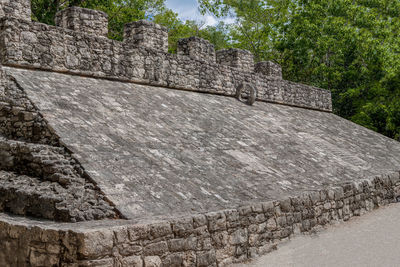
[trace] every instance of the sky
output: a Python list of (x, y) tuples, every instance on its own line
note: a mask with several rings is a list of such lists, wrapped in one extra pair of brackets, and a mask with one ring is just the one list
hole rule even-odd
[(198, 9), (198, 4), (197, 0), (166, 0), (166, 6), (170, 9), (177, 13), (180, 19), (185, 20), (193, 20), (205, 22), (205, 26), (215, 26), (219, 21), (223, 21), (227, 23), (232, 23), (233, 19), (229, 18), (221, 19), (222, 20), (217, 19), (211, 15), (207, 14), (203, 16), (200, 13)]

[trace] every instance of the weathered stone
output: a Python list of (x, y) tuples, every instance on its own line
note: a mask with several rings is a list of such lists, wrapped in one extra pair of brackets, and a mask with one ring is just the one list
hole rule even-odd
[(213, 63), (216, 62), (216, 57), (214, 45), (208, 41), (198, 37), (189, 37), (191, 38), (179, 39), (177, 47), (177, 55), (184, 55), (196, 60), (204, 61)]
[(184, 218), (175, 220), (171, 223), (172, 225), (172, 230), (175, 235), (176, 236), (180, 237), (184, 237), (189, 235), (193, 233), (193, 228), (194, 230), (193, 223), (193, 218)]
[(267, 229), (271, 231), (276, 230), (277, 228), (277, 224), (275, 218), (270, 218), (269, 220), (268, 218), (267, 225)]
[(244, 71), (253, 72), (254, 70), (254, 58), (250, 51), (238, 49), (223, 49), (225, 50), (220, 50), (216, 52), (216, 55), (217, 63), (223, 65), (229, 66), (231, 67), (240, 69)]
[[(167, 33), (165, 28), (146, 21), (134, 22), (126, 26), (124, 43), (106, 39), (106, 17), (104, 13), (76, 8), (66, 9), (57, 15), (57, 27), (28, 21), (25, 2), (3, 0), (0, 5), (0, 61), (10, 67), (0, 68), (0, 210), (19, 215), (32, 215), (53, 220), (93, 222), (62, 224), (0, 214), (0, 266), (18, 266), (22, 263), (31, 266), (219, 266), (257, 256), (296, 233), (313, 231), (328, 223), (361, 215), (368, 210), (394, 201), (400, 189), (399, 172), (384, 175), (382, 170), (393, 170), (393, 162), (399, 162), (400, 148), (398, 143), (354, 125), (331, 114), (318, 111), (331, 111), (330, 93), (320, 89), (282, 80), (279, 66), (268, 63), (258, 64), (255, 69), (251, 53), (240, 50), (218, 51), (218, 64), (214, 62), (214, 51), (209, 43), (196, 38), (181, 41), (178, 55), (167, 54)], [(258, 88), (257, 100), (271, 102), (276, 104), (258, 103), (248, 107), (225, 96), (235, 96), (239, 84), (245, 83)], [(91, 220), (119, 218), (119, 214), (133, 220), (106, 220), (95, 223)], [(95, 79), (81, 76), (101, 77), (118, 81)], [(267, 203), (254, 203), (256, 199), (264, 201), (275, 200)], [(148, 85), (181, 89), (168, 90)], [(195, 92), (205, 92), (222, 96), (200, 94)], [(232, 210), (223, 210), (233, 206), (240, 207)], [(48, 70), (42, 72), (22, 68)], [(300, 196), (289, 196), (308, 191)], [(366, 175), (375, 177), (363, 180)]]
[(163, 241), (161, 242), (155, 243), (147, 245), (143, 250), (144, 255), (156, 255), (160, 256), (167, 252), (168, 252), (168, 247), (167, 242)]
[(29, 0), (1, 0), (0, 5), (0, 18), (4, 17), (9, 18), (11, 17), (25, 20), (30, 21), (31, 19), (31, 1)]
[(103, 257), (106, 256), (111, 255), (113, 246), (113, 238), (114, 236), (112, 231), (104, 229), (105, 230), (86, 233), (82, 243), (79, 249), (79, 253), (84, 257), (88, 259), (99, 257)]
[(124, 32), (124, 42), (137, 47), (144, 47), (156, 50), (164, 53), (168, 53), (168, 33), (166, 28), (160, 25), (144, 20), (133, 22), (125, 25)]
[(259, 62), (256, 64), (255, 65), (255, 71), (256, 73), (260, 73), (267, 76), (271, 76), (282, 79), (282, 69), (280, 65), (270, 61), (265, 61), (263, 62)]
[(172, 230), (171, 225), (169, 222), (164, 222), (160, 223), (152, 224), (150, 227), (150, 233), (151, 235), (154, 239), (170, 235), (172, 234)]
[(123, 267), (143, 267), (143, 261), (141, 257), (139, 256), (129, 256), (131, 257), (127, 257), (123, 258), (121, 262), (122, 266)]
[[(241, 50), (233, 50), (234, 52), (226, 54), (243, 60), (233, 60), (235, 66), (242, 64), (243, 68), (229, 69), (213, 62), (200, 61), (177, 55), (166, 54), (168, 44), (166, 31), (163, 27), (144, 21), (135, 22), (127, 25), (125, 29), (125, 42), (114, 41), (88, 34), (45, 25), (8, 19), (1, 22), (4, 36), (7, 40), (4, 47), (5, 53), (1, 63), (8, 65), (29, 67), (73, 73), (78, 73), (82, 75), (138, 82), (175, 88), (220, 94), (231, 96), (236, 95), (237, 85), (244, 81), (251, 82), (252, 86), (257, 88), (257, 99), (259, 100), (331, 111), (331, 99), (330, 92), (313, 87), (297, 84), (267, 76), (261, 76), (254, 72), (250, 54)], [(21, 37), (22, 32), (28, 32), (38, 40), (39, 46), (32, 42), (32, 38), (25, 39)], [(64, 47), (58, 44), (67, 44)]]
[(207, 252), (201, 252), (197, 253), (197, 266), (199, 267), (203, 267), (216, 265), (216, 255), (214, 250)]
[(230, 235), (230, 239), (229, 243), (233, 245), (238, 245), (247, 243), (248, 239), (248, 236), (247, 229), (239, 229)]
[(108, 33), (108, 15), (105, 13), (100, 11), (83, 8), (77, 7), (70, 7), (65, 9), (58, 12), (55, 17), (55, 21), (57, 26), (61, 27), (75, 31), (84, 32), (88, 34), (94, 34), (92, 35), (102, 36), (106, 37)]
[(162, 262), (160, 258), (161, 257), (155, 256), (148, 256), (150, 257), (145, 257), (144, 260), (144, 267), (160, 267), (162, 266)]
[(208, 222), (208, 229), (211, 231), (209, 232), (225, 230), (226, 228), (226, 217), (224, 213), (222, 212), (213, 212), (211, 213), (207, 213), (206, 215)]

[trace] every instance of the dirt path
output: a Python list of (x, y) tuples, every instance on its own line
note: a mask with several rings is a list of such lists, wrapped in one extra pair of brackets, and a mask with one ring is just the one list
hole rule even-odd
[(392, 205), (382, 208), (358, 218), (353, 219), (346, 223), (333, 226), (313, 236), (300, 236), (282, 245), (275, 251), (252, 262), (247, 264), (235, 265), (235, 267), (245, 267), (249, 266), (262, 267), (290, 267), (320, 267), (324, 266), (335, 267), (384, 267), (396, 267), (400, 266), (400, 204), (392, 204)]

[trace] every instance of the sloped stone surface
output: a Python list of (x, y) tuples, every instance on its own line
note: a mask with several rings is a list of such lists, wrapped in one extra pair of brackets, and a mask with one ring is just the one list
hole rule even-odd
[(27, 96), (22, 88), (18, 86), (14, 79), (5, 74), (0, 68), (0, 210), (20, 215), (25, 215), (61, 221), (71, 222), (109, 218), (118, 218), (115, 208), (106, 199), (96, 186), (90, 180), (84, 170), (68, 151), (59, 142), (59, 138), (49, 126), (36, 107)]
[(7, 68), (8, 72), (13, 76), (35, 104), (66, 146), (72, 151), (85, 169), (122, 213), (129, 218), (139, 218), (218, 210), (266, 200), (276, 199), (338, 183), (351, 181), (400, 169), (400, 144), (392, 140), (329, 113), (265, 103), (257, 103), (251, 107), (245, 105), (232, 98), (101, 80), (58, 74)]

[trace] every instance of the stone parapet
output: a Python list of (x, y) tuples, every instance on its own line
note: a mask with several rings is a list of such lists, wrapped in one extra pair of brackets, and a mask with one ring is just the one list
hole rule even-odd
[[(116, 221), (87, 222), (71, 224), (58, 224), (4, 215), (0, 215), (0, 257), (1, 266), (46, 266), (50, 263), (56, 266), (225, 266), (267, 253), (276, 248), (279, 243), (295, 235), (316, 231), (331, 223), (345, 221), (355, 216), (359, 216), (376, 208), (394, 202), (399, 195), (400, 184), (399, 171), (388, 174), (307, 193), (280, 200), (260, 203), (228, 210), (219, 211), (179, 218), (148, 222)], [(14, 251), (18, 251), (18, 256), (10, 257)]]
[(31, 21), (31, 1), (29, 0), (0, 0), (0, 18), (4, 17), (11, 18), (23, 19), (24, 20)]
[(212, 63), (216, 63), (216, 57), (214, 45), (208, 41), (198, 37), (189, 37), (191, 38), (186, 38), (178, 40), (177, 53), (179, 55), (184, 55), (196, 60), (204, 61)]
[[(248, 82), (257, 88), (258, 94), (257, 100), (325, 111), (332, 111), (331, 95), (329, 91), (309, 86), (286, 81), (272, 76), (261, 75), (254, 72), (213, 63), (200, 61), (172, 54), (165, 53), (166, 47), (164, 43), (164, 51), (150, 47), (151, 42), (146, 44), (143, 38), (138, 40), (144, 45), (133, 44), (128, 39), (134, 36), (127, 33), (125, 42), (116, 41), (105, 38), (34, 22), (31, 23), (21, 20), (3, 18), (0, 22), (0, 58), (3, 65), (46, 70), (95, 77), (113, 79), (130, 82), (134, 82), (177, 89), (181, 89), (218, 94), (235, 97), (237, 88), (242, 82)], [(127, 27), (144, 28), (145, 22), (139, 22)], [(160, 26), (159, 31), (165, 32)], [(133, 25), (143, 25), (138, 27)]]
[(75, 7), (71, 7), (63, 10), (57, 13), (55, 19), (56, 25), (63, 28), (75, 31), (78, 31), (89, 34), (106, 37), (108, 34), (108, 15), (101, 11), (94, 10), (83, 8)]
[(141, 21), (132, 22), (125, 25), (124, 32), (124, 42), (132, 45), (136, 47), (148, 48), (156, 50), (164, 53), (168, 53), (168, 33), (167, 28), (157, 24), (144, 20), (139, 20)]
[(216, 57), (217, 63), (223, 65), (228, 66), (239, 69), (245, 72), (254, 72), (254, 59), (253, 55), (250, 51), (239, 49), (224, 49), (216, 52)]
[(282, 79), (282, 69), (280, 65), (275, 63), (271, 61), (264, 61), (256, 64), (255, 65), (255, 72), (258, 73), (268, 76), (270, 76)]

